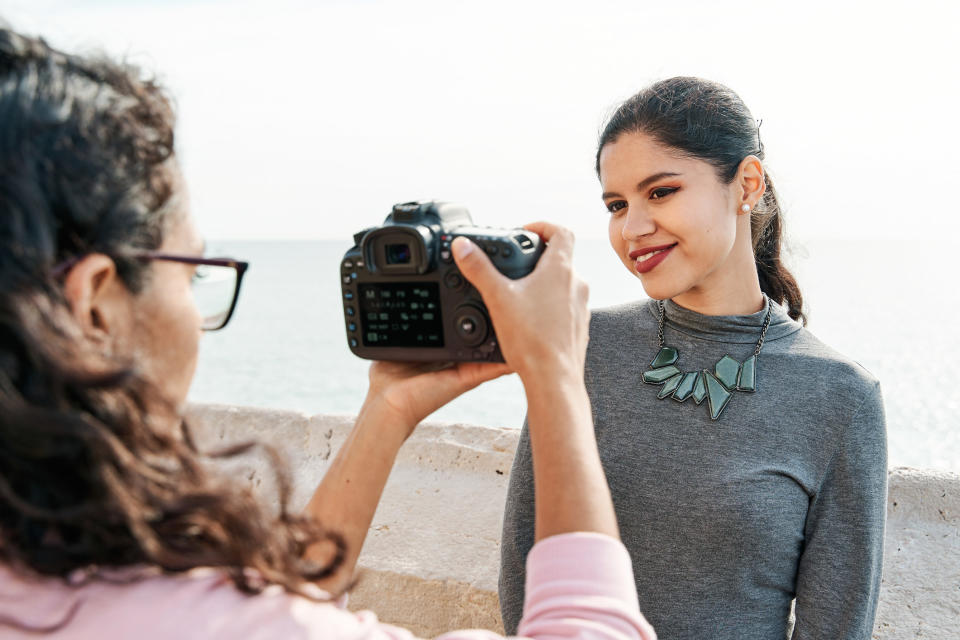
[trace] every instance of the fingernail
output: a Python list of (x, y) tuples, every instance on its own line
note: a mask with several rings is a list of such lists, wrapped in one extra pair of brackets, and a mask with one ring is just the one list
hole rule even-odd
[(458, 258), (462, 258), (467, 256), (474, 251), (475, 246), (469, 239), (462, 237), (456, 237), (451, 245), (455, 256)]

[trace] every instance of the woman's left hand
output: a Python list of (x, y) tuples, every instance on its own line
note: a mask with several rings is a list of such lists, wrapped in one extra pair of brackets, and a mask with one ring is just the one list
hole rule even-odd
[[(318, 584), (332, 593), (338, 593), (350, 583), (358, 557), (384, 487), (400, 447), (421, 421), (433, 412), (458, 396), (484, 382), (511, 372), (507, 365), (487, 363), (461, 363), (440, 368), (437, 364), (385, 362), (379, 361), (371, 365), (369, 392), (354, 427), (331, 464), (306, 509), (307, 516), (340, 533), (346, 546), (342, 564), (337, 572)], [(309, 546), (305, 555), (320, 562), (329, 562), (330, 548), (323, 543)]]
[(419, 423), (432, 413), (465, 392), (485, 382), (512, 372), (506, 364), (496, 363), (464, 362), (452, 364), (391, 362), (377, 361), (372, 364), (369, 373), (369, 390), (364, 406), (378, 405), (395, 417), (397, 426), (404, 430), (402, 436), (404, 441)]

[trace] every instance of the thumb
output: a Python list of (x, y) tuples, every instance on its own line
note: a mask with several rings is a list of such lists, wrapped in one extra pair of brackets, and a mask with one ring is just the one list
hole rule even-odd
[(486, 255), (476, 244), (464, 237), (456, 237), (451, 246), (456, 263), (461, 272), (480, 293), (485, 300), (491, 297), (501, 281), (505, 279), (499, 272)]

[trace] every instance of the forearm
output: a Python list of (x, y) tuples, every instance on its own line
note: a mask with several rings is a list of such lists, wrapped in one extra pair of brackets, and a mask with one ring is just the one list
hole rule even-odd
[(548, 377), (532, 377), (532, 384), (527, 384), (528, 419), (534, 471), (537, 541), (558, 534), (578, 531), (597, 532), (619, 538), (615, 514), (596, 444), (589, 401), (581, 375), (567, 373), (553, 374)]
[[(374, 400), (365, 403), (349, 436), (340, 449), (306, 508), (306, 514), (317, 522), (342, 536), (346, 547), (345, 558), (337, 573), (321, 585), (331, 592), (338, 591), (352, 579), (357, 560), (391, 470), (408, 429), (398, 428), (389, 422), (397, 420), (396, 416), (384, 408), (382, 404)], [(329, 555), (329, 549), (321, 543), (307, 549), (305, 557), (321, 560)]]

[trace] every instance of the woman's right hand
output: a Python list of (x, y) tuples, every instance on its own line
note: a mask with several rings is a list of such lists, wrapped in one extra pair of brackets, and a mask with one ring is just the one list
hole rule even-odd
[(549, 243), (533, 272), (520, 280), (508, 279), (499, 273), (483, 252), (471, 247), (468, 240), (457, 239), (452, 246), (461, 272), (480, 292), (489, 311), (507, 364), (521, 376), (526, 390), (529, 431), (533, 460), (536, 513), (536, 541), (559, 534), (581, 531), (602, 533), (617, 538), (618, 532), (612, 501), (597, 449), (589, 400), (583, 379), (586, 350), (589, 334), (588, 288), (572, 270), (573, 234), (568, 230), (545, 222), (526, 226)]
[(569, 229), (546, 222), (537, 222), (524, 227), (540, 235), (548, 245), (532, 273), (518, 280), (512, 280), (500, 273), (482, 250), (465, 238), (456, 238), (452, 246), (458, 268), (480, 293), (490, 314), (505, 361), (525, 382), (545, 372), (572, 372), (578, 376), (582, 375), (589, 332), (588, 287), (574, 272), (572, 264), (574, 237)]

